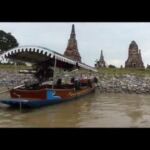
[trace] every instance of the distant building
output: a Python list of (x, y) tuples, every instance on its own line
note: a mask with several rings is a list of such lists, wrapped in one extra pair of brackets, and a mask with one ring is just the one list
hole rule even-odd
[(123, 69), (123, 66), (121, 64), (120, 69)]
[(148, 63), (147, 65), (147, 69), (150, 69), (150, 65)]
[(75, 31), (75, 27), (73, 23), (72, 28), (69, 40), (68, 39), (68, 44), (66, 49), (64, 53), (64, 57), (65, 56), (71, 59), (76, 61), (81, 62), (81, 57), (79, 53), (77, 43)]
[(106, 65), (103, 54), (103, 51), (101, 49), (101, 53), (99, 61), (96, 62), (95, 67), (99, 68), (100, 66), (100, 68), (105, 67), (106, 67)]
[(141, 50), (138, 49), (138, 46), (136, 42), (134, 41), (133, 40), (129, 46), (128, 54), (128, 58), (126, 62), (125, 63), (125, 68), (144, 68), (144, 64), (143, 63), (141, 54)]

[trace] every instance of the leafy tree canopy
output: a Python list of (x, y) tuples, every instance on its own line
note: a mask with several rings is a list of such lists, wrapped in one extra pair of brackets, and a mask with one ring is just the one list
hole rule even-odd
[(10, 49), (18, 46), (19, 45), (17, 41), (13, 35), (10, 34), (12, 33), (7, 33), (2, 30), (0, 30), (0, 51), (1, 53), (6, 51)]
[(115, 68), (117, 67), (111, 64), (107, 67), (111, 68)]

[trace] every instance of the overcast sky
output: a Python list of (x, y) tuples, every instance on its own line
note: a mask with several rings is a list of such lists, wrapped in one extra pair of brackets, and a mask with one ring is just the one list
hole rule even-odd
[(128, 47), (132, 40), (134, 40), (137, 42), (138, 46), (141, 50), (143, 61), (145, 66), (150, 63), (150, 23), (77, 23), (75, 22), (61, 23), (5, 23), (0, 22), (0, 30), (4, 30), (6, 32), (11, 32), (16, 38), (20, 45), (36, 45), (43, 46), (47, 48), (51, 49), (63, 54), (66, 48), (70, 34), (71, 30), (71, 25), (75, 23), (76, 39), (77, 37), (78, 47), (79, 51), (82, 58), (82, 62), (83, 62), (89, 65), (94, 66), (96, 58), (99, 60), (101, 48), (103, 51), (105, 60), (108, 65), (111, 64), (115, 65), (119, 67), (124, 64), (127, 59), (128, 53)]

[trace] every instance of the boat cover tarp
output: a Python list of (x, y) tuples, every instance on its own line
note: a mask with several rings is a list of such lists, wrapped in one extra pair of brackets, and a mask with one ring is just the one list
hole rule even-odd
[(83, 63), (77, 62), (68, 58), (57, 52), (44, 47), (38, 46), (20, 46), (15, 48), (14, 48), (7, 51), (0, 55), (0, 61), (4, 60), (5, 59), (9, 59), (15, 61), (22, 61), (31, 63), (36, 64), (38, 64), (46, 62), (51, 62), (51, 66), (54, 66), (54, 60), (56, 57), (56, 66), (60, 68), (63, 68), (70, 69), (76, 66), (89, 70), (96, 72), (98, 71), (94, 68)]

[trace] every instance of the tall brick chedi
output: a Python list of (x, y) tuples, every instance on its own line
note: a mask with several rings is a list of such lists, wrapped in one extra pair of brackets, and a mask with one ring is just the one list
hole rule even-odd
[(138, 49), (138, 46), (136, 42), (134, 41), (133, 40), (129, 46), (128, 54), (128, 58), (126, 62), (125, 63), (125, 68), (144, 68), (144, 64), (143, 63), (141, 54), (141, 50)]
[(96, 62), (95, 67), (101, 67), (99, 68), (103, 67), (106, 67), (106, 65), (103, 54), (103, 51), (101, 49), (101, 53), (99, 61), (97, 61), (97, 64)]
[(65, 56), (71, 59), (76, 61), (81, 62), (81, 57), (79, 53), (77, 43), (75, 31), (75, 27), (73, 23), (72, 28), (69, 40), (68, 39), (68, 44), (66, 49), (64, 53), (64, 57)]

